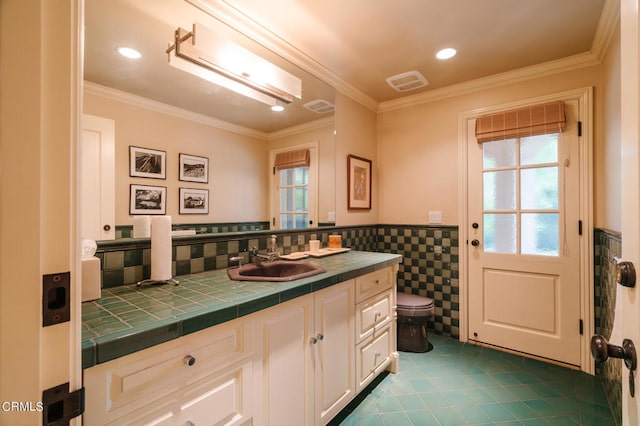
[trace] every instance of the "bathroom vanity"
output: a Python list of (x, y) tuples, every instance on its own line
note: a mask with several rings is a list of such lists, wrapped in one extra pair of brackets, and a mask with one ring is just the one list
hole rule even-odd
[[(151, 291), (168, 306), (174, 300), (176, 313), (169, 312), (157, 324), (157, 331), (151, 322), (85, 340), (83, 354), (92, 359), (83, 360), (87, 407), (83, 418), (87, 424), (187, 424), (322, 425), (327, 423), (383, 370), (397, 370), (395, 311), (395, 278), (401, 255), (354, 251), (314, 260), (325, 269), (325, 273), (289, 282), (241, 282), (229, 280), (224, 269), (180, 277), (181, 285), (144, 288), (129, 286), (106, 295), (120, 300), (114, 303), (122, 311), (121, 301), (144, 299)], [(208, 307), (185, 313), (177, 307), (186, 298), (196, 298), (199, 293), (213, 295)], [(83, 320), (86, 332), (95, 328), (96, 312), (88, 308)], [(154, 342), (163, 339), (163, 329), (176, 336), (161, 343)], [(154, 307), (143, 304), (140, 311), (151, 311)], [(89, 307), (102, 309), (99, 300)], [(171, 326), (175, 316), (175, 331)]]

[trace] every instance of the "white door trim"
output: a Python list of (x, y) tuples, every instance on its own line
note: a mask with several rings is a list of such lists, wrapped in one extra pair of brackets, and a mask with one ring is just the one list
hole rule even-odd
[(459, 281), (460, 321), (459, 325), (460, 341), (466, 342), (469, 336), (468, 311), (469, 304), (468, 291), (468, 269), (469, 263), (467, 254), (468, 216), (468, 155), (467, 142), (469, 121), (486, 114), (496, 113), (507, 110), (526, 107), (531, 105), (561, 100), (577, 99), (579, 103), (579, 119), (582, 123), (582, 135), (580, 139), (580, 215), (582, 222), (583, 237), (580, 241), (580, 311), (583, 322), (583, 334), (581, 338), (581, 370), (594, 375), (594, 363), (590, 354), (590, 336), (594, 333), (593, 262), (593, 185), (592, 181), (593, 171), (593, 87), (586, 87), (500, 105), (480, 108), (460, 113), (458, 119), (458, 139), (459, 197), (459, 211), (458, 215), (459, 231)]

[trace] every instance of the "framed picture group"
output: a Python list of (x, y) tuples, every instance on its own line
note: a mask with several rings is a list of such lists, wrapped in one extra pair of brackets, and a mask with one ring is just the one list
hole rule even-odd
[[(166, 167), (166, 151), (134, 146), (129, 146), (129, 173), (130, 177), (166, 180), (167, 176)], [(129, 211), (131, 215), (166, 215), (167, 197), (167, 186), (135, 184), (131, 183), (130, 188), (130, 204)], [(182, 182), (190, 182), (202, 184), (209, 184), (209, 159), (206, 157), (180, 153), (179, 158), (178, 180)], [(209, 188), (194, 188), (180, 187), (178, 191), (179, 214), (209, 214)]]

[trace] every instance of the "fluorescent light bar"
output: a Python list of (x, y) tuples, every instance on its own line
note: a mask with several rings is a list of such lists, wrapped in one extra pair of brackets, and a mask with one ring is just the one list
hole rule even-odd
[(276, 105), (277, 99), (253, 89), (243, 84), (225, 77), (221, 74), (215, 72), (175, 55), (175, 49), (169, 53), (169, 64), (174, 67), (181, 70), (240, 94), (270, 106)]
[[(302, 84), (300, 79), (240, 46), (219, 36), (215, 33), (202, 25), (195, 23), (192, 32), (179, 28), (175, 31), (175, 44), (170, 46), (167, 51), (170, 64), (219, 85), (272, 106), (279, 100), (286, 103), (291, 103), (294, 97), (301, 98)], [(270, 100), (265, 103), (265, 97)]]

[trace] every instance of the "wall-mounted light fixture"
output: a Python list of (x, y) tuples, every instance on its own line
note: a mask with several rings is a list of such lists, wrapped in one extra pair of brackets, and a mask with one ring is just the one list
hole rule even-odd
[(302, 89), (302, 83), (299, 78), (280, 68), (234, 42), (223, 38), (211, 30), (195, 22), (191, 32), (179, 27), (174, 34), (174, 44), (169, 45), (167, 52), (170, 65), (251, 98), (271, 106), (283, 103), (291, 103), (295, 97), (301, 99)]

